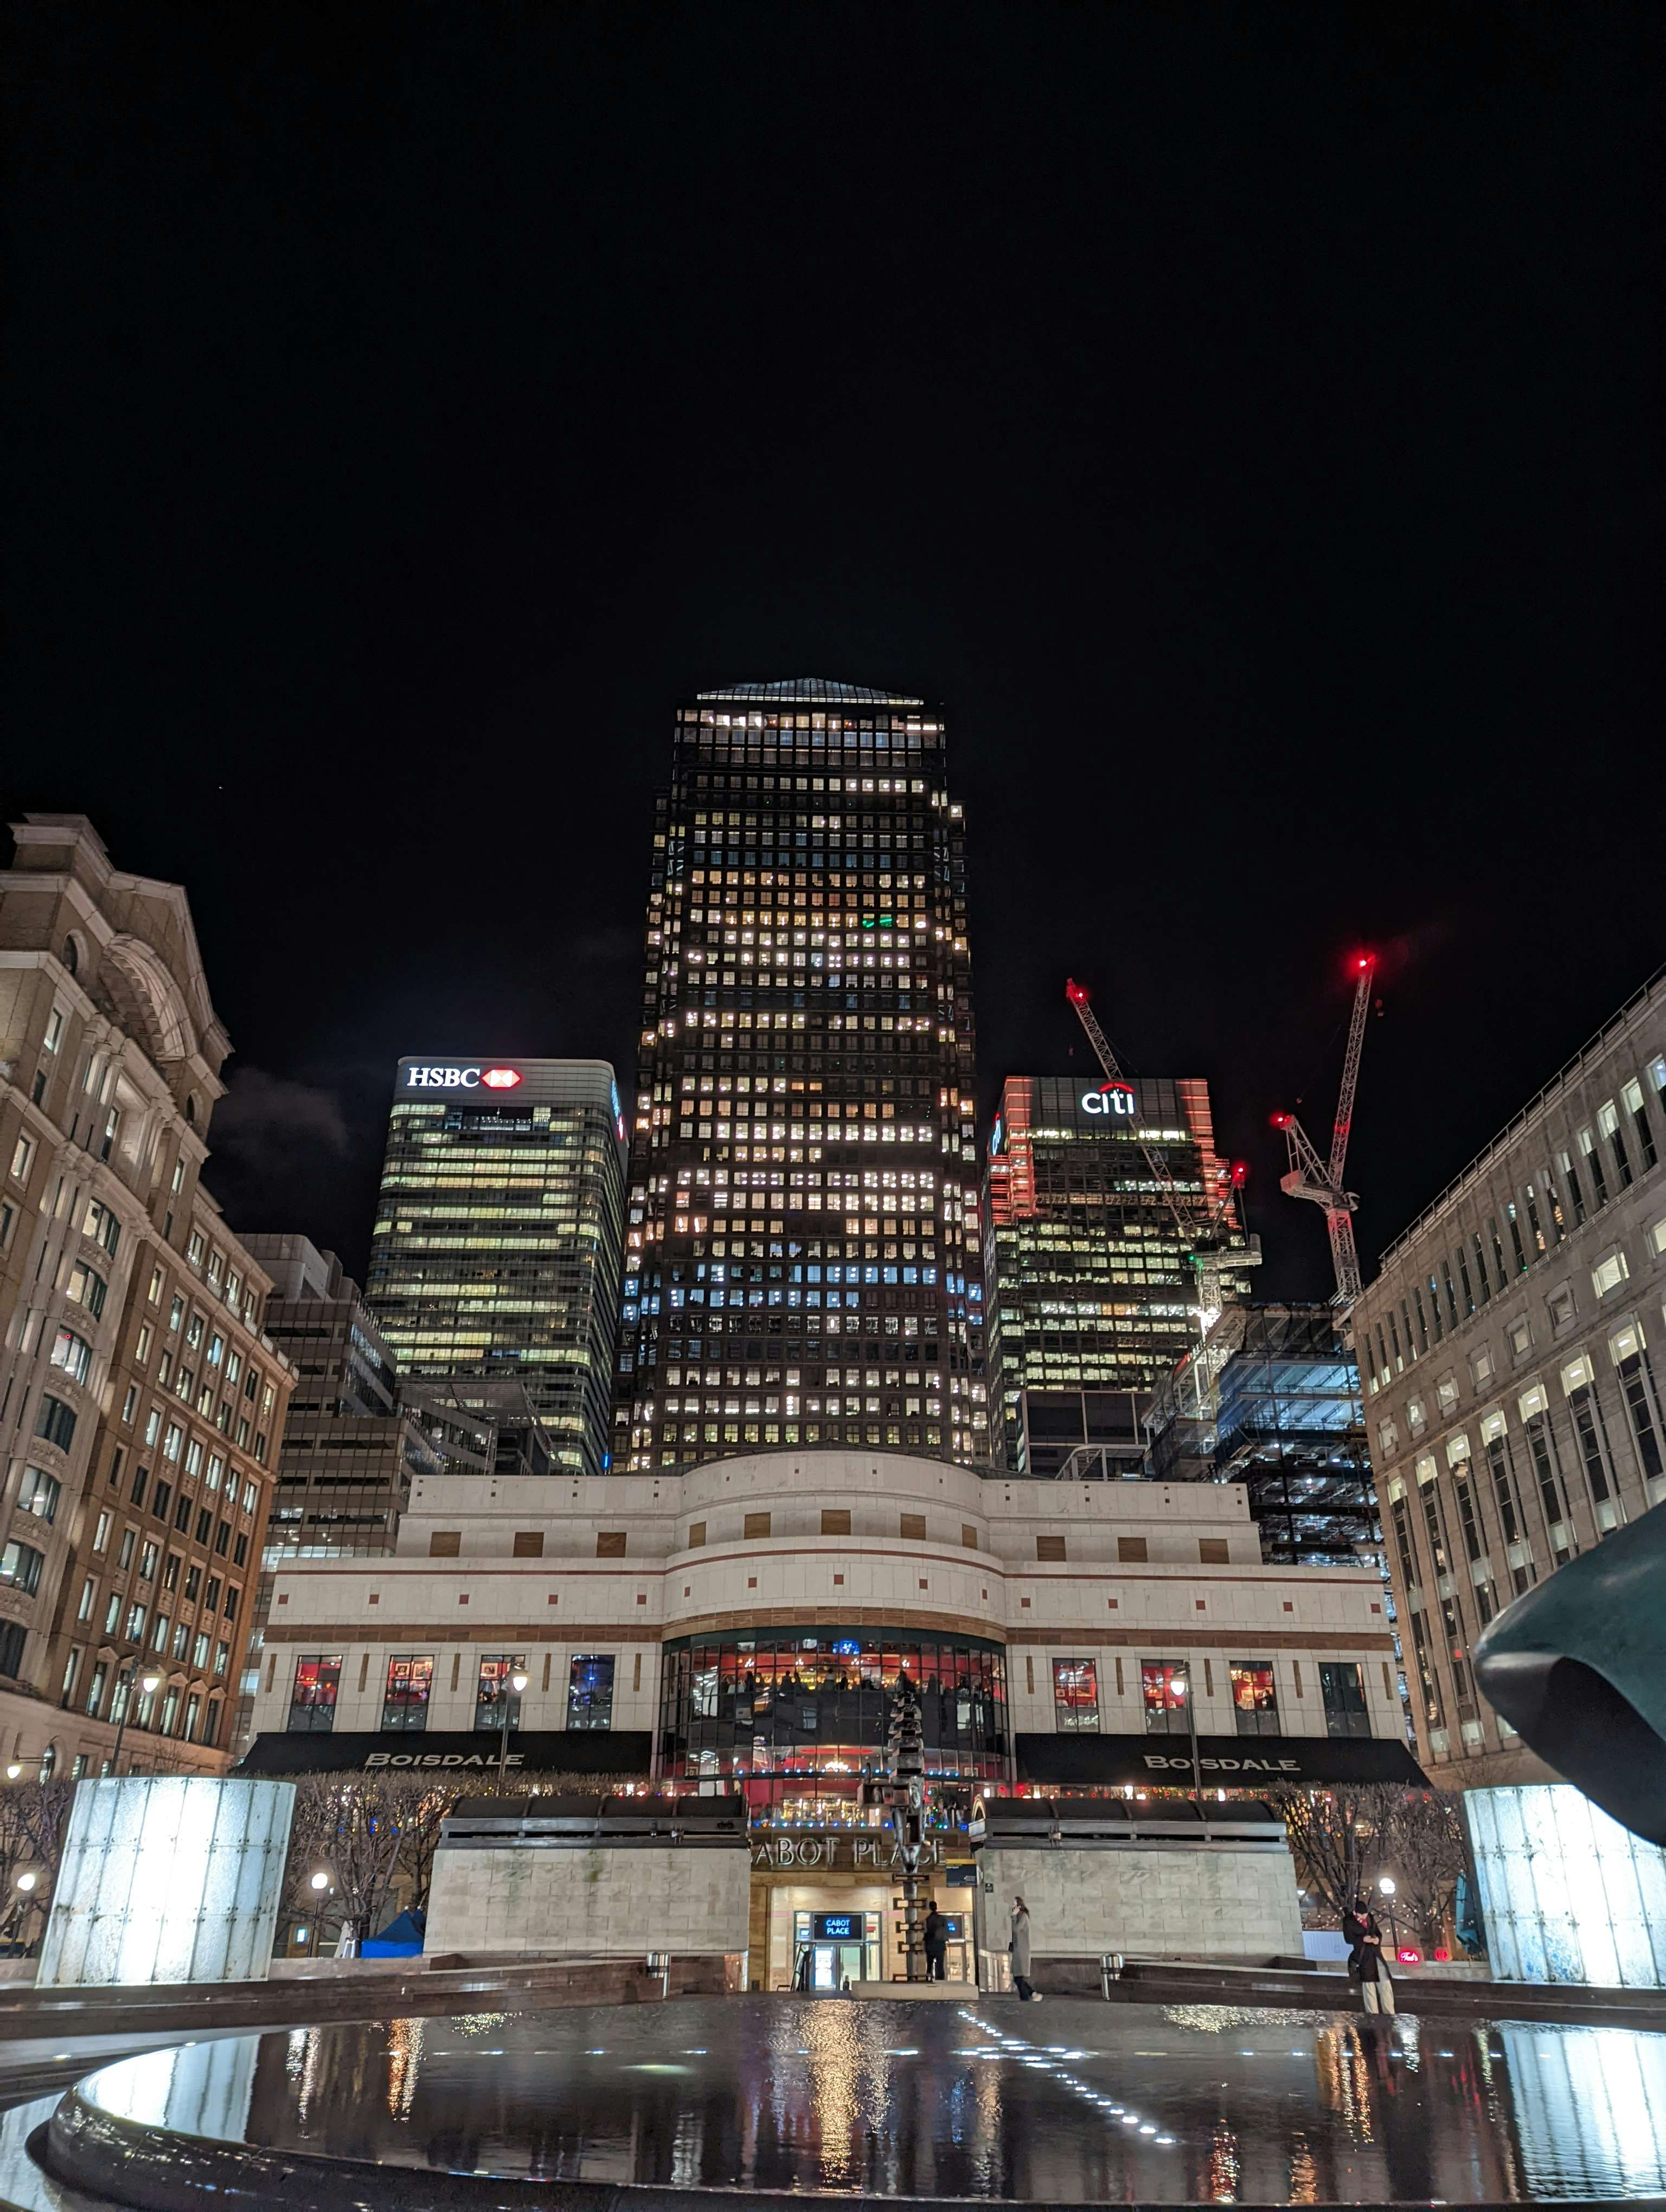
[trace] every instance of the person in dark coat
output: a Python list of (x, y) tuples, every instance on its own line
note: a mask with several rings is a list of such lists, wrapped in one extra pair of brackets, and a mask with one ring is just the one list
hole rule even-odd
[(933, 1899), (924, 1925), (923, 1938), (927, 1980), (941, 1982), (945, 1979), (946, 1949), (948, 1939), (948, 1922)]
[(1363, 2008), (1369, 2014), (1394, 2014), (1396, 2009), (1394, 1985), (1383, 1952), (1382, 1934), (1366, 1898), (1361, 1893), (1343, 1921), (1342, 1929), (1349, 1948), (1348, 1973), (1361, 1987)]
[(1011, 1936), (1009, 1945), (1013, 1984), (1022, 2002), (1043, 2001), (1034, 1990), (1030, 1979), (1031, 1960), (1031, 1924), (1027, 1905), (1021, 1896), (1015, 1898), (1011, 1915)]

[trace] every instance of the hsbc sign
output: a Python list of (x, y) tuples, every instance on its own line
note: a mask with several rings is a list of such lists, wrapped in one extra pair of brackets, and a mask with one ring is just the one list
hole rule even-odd
[(404, 1088), (450, 1091), (471, 1091), (483, 1087), (494, 1091), (508, 1091), (519, 1086), (524, 1079), (518, 1070), (505, 1066), (486, 1066), (471, 1064), (443, 1063), (410, 1066), (404, 1072)]
[(1079, 1103), (1083, 1112), (1095, 1118), (1114, 1116), (1133, 1118), (1136, 1112), (1135, 1095), (1131, 1086), (1116, 1082), (1108, 1082), (1098, 1089), (1082, 1095)]

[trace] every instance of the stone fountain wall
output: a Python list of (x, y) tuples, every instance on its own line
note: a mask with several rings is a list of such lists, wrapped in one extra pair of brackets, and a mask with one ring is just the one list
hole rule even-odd
[(436, 1852), (424, 1946), (428, 1954), (529, 1953), (626, 1957), (660, 1949), (678, 1955), (742, 1953), (747, 1948), (750, 1862), (745, 1849), (619, 1846), (604, 1840), (587, 1849), (508, 1844), (491, 1848)]
[(1012, 1901), (1023, 1894), (1031, 1914), (1032, 1953), (1037, 1960), (1111, 1952), (1213, 1960), (1259, 1959), (1302, 1954), (1302, 1928), (1292, 1857), (1286, 1848), (1216, 1843), (1211, 1844), (1006, 1849), (989, 1845), (980, 1854), (980, 1874), (995, 1887), (983, 1897), (985, 1944), (1004, 1953)]

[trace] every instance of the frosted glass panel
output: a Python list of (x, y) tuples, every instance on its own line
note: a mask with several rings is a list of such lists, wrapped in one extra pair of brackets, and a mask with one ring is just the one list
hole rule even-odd
[(1645, 1988), (1666, 1987), (1666, 1853), (1630, 1833), (1569, 1784), (1471, 1790), (1462, 1796), (1490, 1959), (1499, 1979)]
[(291, 1783), (179, 1777), (129, 1777), (80, 1783), (76, 1790), (63, 1861), (42, 1951), (38, 1985), (132, 1984), (264, 1979), (267, 1973), (295, 1796)]

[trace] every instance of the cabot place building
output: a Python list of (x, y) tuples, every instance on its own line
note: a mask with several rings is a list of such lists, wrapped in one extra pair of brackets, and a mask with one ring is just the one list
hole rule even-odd
[[(1301, 1948), (1293, 1865), (1259, 1801), (1275, 1784), (1417, 1778), (1406, 1747), (1382, 1584), (1368, 1569), (1268, 1566), (1238, 1486), (1044, 1481), (977, 1474), (937, 1456), (830, 1449), (732, 1456), (684, 1468), (593, 1476), (416, 1479), (393, 1557), (278, 1566), (246, 1772), (507, 1766), (529, 1781), (582, 1776), (743, 1806), (751, 1872), (738, 1926), (678, 1929), (683, 1948), (745, 1950), (753, 1983), (782, 1986), (806, 1945), (822, 1984), (900, 1972), (898, 1883), (886, 1814), (860, 1806), (861, 1780), (882, 1773), (896, 1689), (906, 1681), (921, 1692), (927, 1776), (927, 1862), (956, 1930), (952, 1969), (969, 1977), (976, 1945), (1004, 1954), (1004, 1915), (1014, 1885), (1030, 1898), (1043, 1959), (1122, 1948), (1262, 1956)], [(483, 1853), (430, 1948), (570, 1948), (572, 1903), (492, 1904), (500, 1854)], [(1189, 1711), (1195, 1709), (1206, 1832), (1198, 1826)], [(635, 1948), (638, 1927), (592, 1935), (605, 1948)], [(499, 1686), (525, 1677), (506, 1714)]]

